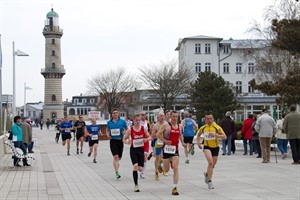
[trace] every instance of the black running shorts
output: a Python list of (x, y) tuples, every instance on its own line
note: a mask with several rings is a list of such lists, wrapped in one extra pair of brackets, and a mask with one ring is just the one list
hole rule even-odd
[(71, 134), (69, 133), (67, 134), (62, 134), (62, 141), (64, 141), (68, 139), (71, 139)]
[(120, 159), (121, 158), (122, 158), (123, 151), (124, 145), (122, 140), (110, 140), (110, 149), (113, 156), (118, 155)]
[(93, 146), (94, 144), (98, 144), (98, 140), (90, 140), (89, 143), (89, 147)]
[(194, 137), (184, 137), (184, 143), (189, 144), (193, 144), (193, 141)]
[(212, 148), (207, 146), (204, 146), (204, 150), (207, 149), (211, 151), (212, 156), (218, 156), (219, 154), (219, 147)]
[(139, 165), (137, 166), (144, 167), (144, 148), (142, 147), (135, 148), (131, 147), (130, 150), (130, 156), (132, 163), (132, 165), (137, 164)]

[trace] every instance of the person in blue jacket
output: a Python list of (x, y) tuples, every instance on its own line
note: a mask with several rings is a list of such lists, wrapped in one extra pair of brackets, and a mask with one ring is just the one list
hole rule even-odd
[[(14, 123), (13, 123), (11, 131), (12, 131), (12, 140), (16, 148), (20, 148), (23, 151), (24, 155), (27, 154), (27, 151), (25, 146), (23, 142), (23, 137), (22, 130), (21, 125), (22, 127), (21, 121), (21, 117), (19, 116), (15, 116), (14, 119)], [(18, 164), (19, 160), (16, 156), (13, 156), (13, 162), (14, 166), (18, 167), (22, 166)], [(24, 158), (23, 161), (23, 166), (30, 166), (27, 161), (27, 158)]]

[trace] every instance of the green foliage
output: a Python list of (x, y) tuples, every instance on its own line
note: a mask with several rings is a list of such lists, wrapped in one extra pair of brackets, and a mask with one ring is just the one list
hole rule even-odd
[(211, 72), (201, 72), (198, 77), (194, 84), (192, 84), (190, 93), (191, 103), (193, 107), (197, 110), (196, 114), (198, 119), (202, 118), (206, 112), (213, 112), (216, 121), (222, 119), (227, 111), (231, 111), (235, 110), (236, 106), (235, 96), (232, 90), (226, 83), (224, 79), (216, 74)]
[(244, 122), (242, 121), (238, 122), (235, 122), (236, 130), (236, 131), (240, 131), (242, 128), (242, 126)]
[(251, 81), (251, 85), (253, 85), (255, 89), (260, 90), (260, 91), (269, 95), (278, 95), (277, 99), (276, 100), (278, 104), (279, 104), (283, 103), (288, 105), (295, 104), (299, 104), (300, 102), (300, 69), (295, 69), (293, 70), (288, 72), (287, 75), (274, 82), (264, 82), (260, 84), (255, 84), (257, 83), (253, 80)]
[(272, 41), (272, 45), (273, 47), (288, 51), (295, 55), (300, 54), (300, 20), (298, 19), (285, 19), (279, 20), (276, 19), (272, 20), (272, 31), (274, 31), (277, 35), (276, 39)]

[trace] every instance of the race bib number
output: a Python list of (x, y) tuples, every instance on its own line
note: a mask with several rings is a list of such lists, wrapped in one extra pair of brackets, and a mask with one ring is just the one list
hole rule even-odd
[(205, 140), (215, 140), (216, 139), (215, 136), (210, 136), (210, 134), (209, 136), (210, 132), (205, 132), (204, 135)]
[(120, 136), (120, 129), (111, 129), (111, 136)]
[(133, 141), (133, 147), (135, 148), (139, 147), (143, 147), (144, 146), (144, 142), (143, 139), (136, 139), (134, 140)]
[(94, 140), (98, 140), (98, 135), (92, 135), (91, 139)]
[(17, 136), (15, 135), (13, 135), (12, 140), (13, 142), (17, 141)]
[(175, 154), (176, 150), (176, 146), (170, 145), (165, 145), (164, 148), (164, 153), (171, 154)]
[(157, 139), (157, 145), (163, 145), (164, 144), (163, 141), (162, 141), (159, 139)]
[(64, 132), (65, 130), (65, 133), (69, 133), (70, 132), (70, 128), (65, 128)]

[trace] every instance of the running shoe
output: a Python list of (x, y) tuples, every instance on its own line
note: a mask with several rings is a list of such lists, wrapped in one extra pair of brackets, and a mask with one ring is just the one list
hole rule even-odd
[(188, 158), (185, 162), (185, 164), (189, 164), (189, 160)]
[(210, 181), (208, 183), (208, 189), (214, 189), (213, 183)]
[(134, 190), (134, 192), (140, 192), (139, 187), (138, 185), (135, 185)]
[(67, 155), (70, 156), (69, 150), (68, 152), (67, 150)]
[(207, 185), (209, 183), (208, 176), (206, 172), (204, 172), (205, 182)]
[(81, 154), (83, 154), (82, 148), (80, 151)]
[(94, 158), (93, 163), (97, 163), (97, 162)]
[(159, 173), (157, 172), (155, 172), (155, 180), (158, 181), (159, 181)]
[(172, 190), (172, 195), (179, 195), (179, 194), (176, 187), (175, 186)]
[(79, 150), (78, 148), (76, 153), (79, 154)]
[(140, 173), (140, 178), (143, 179), (145, 179), (145, 176), (143, 172)]
[(89, 158), (91, 156), (91, 152), (89, 152), (88, 155)]
[(116, 177), (117, 180), (121, 178), (121, 175), (117, 172), (115, 173)]
[(163, 171), (163, 175), (166, 176), (168, 176), (168, 172)]
[(148, 155), (147, 160), (149, 161), (153, 155), (152, 156), (153, 152), (152, 152)]

